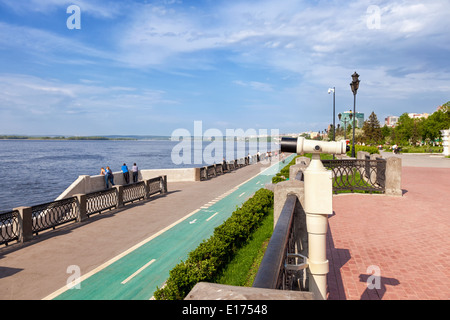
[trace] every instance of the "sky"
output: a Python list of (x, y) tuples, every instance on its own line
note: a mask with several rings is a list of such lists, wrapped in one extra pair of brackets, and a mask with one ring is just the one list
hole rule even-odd
[(329, 88), (335, 87), (335, 115), (353, 108), (353, 95), (350, 88), (351, 76), (355, 71), (360, 75), (360, 86), (356, 99), (356, 111), (364, 113), (366, 118), (374, 111), (382, 126), (386, 116), (407, 113), (433, 113), (437, 107), (450, 100), (450, 0), (349, 1), (273, 0), (195, 0), (116, 1), (102, 0), (0, 0), (0, 134), (49, 135), (171, 135), (177, 128), (194, 132), (194, 121), (201, 121), (203, 130), (216, 129), (224, 133), (228, 129), (278, 130), (283, 133), (325, 130), (333, 121), (333, 95), (328, 93)]

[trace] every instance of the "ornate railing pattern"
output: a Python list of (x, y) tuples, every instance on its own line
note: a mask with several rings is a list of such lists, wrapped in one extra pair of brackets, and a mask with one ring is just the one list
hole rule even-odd
[(37, 234), (39, 232), (47, 229), (54, 228), (59, 225), (76, 220), (78, 216), (78, 207), (76, 197), (65, 199), (44, 204), (32, 206), (32, 231)]
[(340, 191), (347, 190), (352, 192), (357, 191), (378, 192), (385, 193), (385, 182), (386, 160), (379, 158), (372, 160), (368, 159), (364, 159), (326, 160), (322, 160), (323, 165), (327, 168), (333, 171), (333, 191), (336, 193)]
[(237, 159), (229, 161), (224, 161), (223, 163), (206, 166), (200, 168), (200, 180), (207, 180), (216, 176), (236, 170), (239, 168), (267, 159), (266, 154), (258, 156), (256, 155)]
[(145, 198), (146, 192), (145, 187), (145, 183), (146, 182), (142, 181), (140, 182), (123, 186), (123, 203), (125, 204), (133, 202), (138, 200), (142, 200)]
[(107, 190), (90, 193), (86, 195), (86, 214), (89, 216), (93, 214), (100, 213), (104, 211), (109, 210), (116, 208), (118, 201), (117, 193), (115, 189), (109, 189)]
[(167, 193), (166, 177), (161, 176), (152, 179), (124, 186), (117, 186), (113, 188), (93, 193), (76, 195), (76, 196), (30, 207), (21, 207), (9, 212), (0, 213), (0, 244), (7, 244), (14, 240), (22, 242), (30, 240), (33, 235), (45, 230), (55, 228), (60, 225), (75, 221), (80, 222), (92, 215), (96, 213), (100, 213), (104, 211), (114, 209), (131, 202), (148, 198), (157, 193)]
[(1, 213), (0, 216), (0, 244), (7, 244), (12, 241), (18, 240), (19, 236), (19, 213), (17, 210), (13, 210), (13, 211)]
[(159, 193), (165, 192), (163, 182), (164, 184), (163, 178), (161, 177), (157, 177), (147, 181), (148, 187), (148, 192), (149, 196)]

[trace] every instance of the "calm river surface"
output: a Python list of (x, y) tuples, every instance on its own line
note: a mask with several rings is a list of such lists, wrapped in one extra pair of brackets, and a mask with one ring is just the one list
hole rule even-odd
[[(194, 150), (192, 150), (192, 159), (191, 163), (177, 165), (173, 163), (171, 155), (173, 148), (181, 143), (176, 141), (130, 140), (123, 141), (107, 140), (95, 140), (90, 141), (80, 140), (0, 140), (0, 212), (6, 211), (19, 206), (30, 206), (53, 201), (81, 175), (99, 175), (101, 167), (109, 166), (114, 172), (121, 171), (122, 164), (126, 163), (130, 170), (135, 161), (140, 169), (156, 169), (198, 167), (206, 164), (194, 164)], [(203, 142), (203, 149), (209, 146), (212, 142)], [(236, 142), (234, 152), (242, 147)], [(223, 153), (229, 152), (228, 148), (224, 149)], [(231, 156), (226, 156), (226, 160), (231, 160)], [(245, 151), (248, 155), (248, 144)]]

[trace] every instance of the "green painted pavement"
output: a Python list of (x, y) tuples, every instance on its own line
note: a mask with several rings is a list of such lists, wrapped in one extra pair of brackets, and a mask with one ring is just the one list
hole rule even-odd
[(284, 166), (289, 163), (295, 155), (287, 157), (285, 163), (276, 163), (264, 171), (232, 190), (221, 199), (207, 207), (203, 207), (197, 212), (124, 256), (81, 282), (79, 286), (65, 291), (53, 298), (57, 300), (147, 300), (151, 298), (157, 287), (161, 287), (168, 277), (171, 269), (177, 264), (186, 259), (189, 253), (193, 250), (204, 240), (209, 238), (213, 233), (214, 229), (230, 217), (233, 211), (267, 183), (271, 182), (271, 178)]

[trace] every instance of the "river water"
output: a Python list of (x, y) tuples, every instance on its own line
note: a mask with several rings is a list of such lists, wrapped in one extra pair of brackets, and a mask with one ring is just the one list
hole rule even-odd
[[(219, 160), (223, 159), (222, 155), (229, 160), (247, 155), (249, 151), (253, 154), (257, 152), (253, 143), (234, 143), (234, 150), (230, 151), (230, 145), (224, 147), (218, 152), (210, 152), (213, 146), (212, 142), (203, 142), (201, 150), (194, 149), (195, 143), (192, 143), (191, 160), (186, 160), (186, 156), (183, 157), (184, 161), (180, 163), (182, 156), (187, 154), (188, 147), (172, 156), (173, 150), (179, 151), (181, 143), (177, 141), (139, 140), (88, 140), (0, 140), (0, 212), (7, 211), (15, 207), (35, 205), (53, 201), (81, 175), (99, 175), (101, 167), (109, 166), (114, 172), (121, 171), (121, 166), (125, 162), (130, 170), (134, 162), (138, 164), (139, 169), (159, 169), (197, 167), (210, 164), (211, 155)], [(270, 143), (262, 147), (260, 151), (266, 152), (266, 148), (270, 149)], [(203, 162), (199, 163), (199, 155)]]

